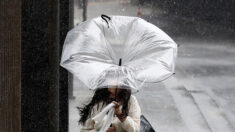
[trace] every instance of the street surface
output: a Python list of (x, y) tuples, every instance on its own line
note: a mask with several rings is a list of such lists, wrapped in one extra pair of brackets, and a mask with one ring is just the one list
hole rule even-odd
[[(176, 67), (176, 74), (172, 77), (163, 82), (156, 84), (146, 84), (142, 90), (135, 95), (137, 98), (142, 109), (142, 114), (146, 116), (157, 132), (235, 132), (235, 44), (235, 32), (231, 30), (223, 28), (217, 25), (213, 25), (202, 22), (198, 22), (174, 16), (169, 16), (163, 11), (154, 8), (149, 5), (147, 6), (141, 7), (142, 17), (160, 28), (173, 38), (179, 46), (178, 53), (178, 57)], [(107, 1), (90, 0), (88, 4), (88, 19), (98, 16), (101, 14), (114, 15), (120, 15), (137, 16), (138, 7), (130, 4), (127, 0), (117, 1)], [(88, 102), (92, 95), (92, 91), (87, 90), (85, 86), (77, 79), (75, 77), (73, 82), (75, 99), (69, 99), (69, 132), (79, 132), (79, 127), (78, 123), (79, 117), (78, 111), (76, 107)], [(75, 22), (81, 22), (81, 10), (75, 7)]]

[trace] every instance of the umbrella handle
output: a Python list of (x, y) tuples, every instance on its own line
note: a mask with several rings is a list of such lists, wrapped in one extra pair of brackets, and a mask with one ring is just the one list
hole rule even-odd
[(110, 21), (111, 19), (109, 16), (102, 14), (101, 17), (104, 21), (105, 20), (108, 26), (109, 29), (109, 25), (108, 22), (106, 18), (108, 18)]

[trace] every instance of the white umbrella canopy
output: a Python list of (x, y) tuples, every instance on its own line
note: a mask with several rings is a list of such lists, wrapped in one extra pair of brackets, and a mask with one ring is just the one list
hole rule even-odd
[(174, 73), (176, 56), (177, 56), (177, 44), (165, 33), (161, 29), (139, 17), (121, 16), (109, 16), (102, 15), (102, 17), (97, 17), (83, 22), (68, 32), (64, 43), (60, 65), (78, 77), (88, 88), (93, 89), (101, 87), (116, 85), (123, 85), (133, 89), (131, 91), (138, 91), (141, 87), (140, 83), (142, 84), (148, 82), (154, 83), (155, 82), (159, 82), (169, 77)]

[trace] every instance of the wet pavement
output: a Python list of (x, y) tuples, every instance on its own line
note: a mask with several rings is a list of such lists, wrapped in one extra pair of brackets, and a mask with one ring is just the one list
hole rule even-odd
[[(144, 7), (143, 10), (142, 17), (162, 29), (167, 33), (180, 45), (178, 51), (178, 57), (176, 67), (176, 75), (163, 82), (156, 84), (146, 84), (142, 90), (135, 95), (137, 98), (142, 109), (142, 112), (151, 123), (157, 132), (231, 132), (235, 131), (235, 53), (235, 32), (216, 25), (209, 25), (204, 22), (193, 21), (188, 19), (175, 16), (169, 16), (159, 9), (155, 9)], [(138, 6), (131, 6), (128, 2), (124, 4), (116, 1), (108, 2), (91, 1), (90, 5), (88, 7), (88, 19), (103, 13), (106, 14), (125, 15), (136, 16)], [(92, 91), (87, 90), (83, 84), (76, 77), (73, 82), (75, 99), (69, 101), (69, 132), (79, 132), (79, 127), (77, 122), (79, 118), (78, 112), (75, 106), (80, 106), (88, 101), (92, 95)], [(75, 21), (79, 22), (79, 12), (75, 18)]]

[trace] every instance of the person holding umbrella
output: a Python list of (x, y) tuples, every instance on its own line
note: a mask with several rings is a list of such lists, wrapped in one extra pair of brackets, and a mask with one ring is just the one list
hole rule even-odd
[[(98, 130), (102, 132), (102, 130), (107, 129), (106, 132), (139, 132), (140, 128), (140, 120), (141, 110), (137, 100), (135, 96), (130, 94), (133, 92), (129, 84), (131, 80), (127, 78), (126, 72), (123, 71), (121, 67), (112, 68), (104, 71), (98, 79), (97, 84), (98, 87), (95, 92), (90, 102), (82, 108), (78, 107), (80, 111), (80, 118), (79, 122), (83, 125), (80, 131), (82, 132), (93, 131)], [(106, 116), (109, 116), (105, 110), (104, 110), (106, 106), (111, 103), (112, 103), (114, 109), (114, 113), (115, 117), (113, 118), (107, 118)], [(92, 117), (94, 117), (101, 112), (101, 114), (103, 109), (105, 115), (100, 122)], [(107, 120), (111, 120), (111, 122), (107, 123), (106, 119)], [(109, 127), (104, 124), (111, 124)], [(121, 59), (119, 65), (121, 66)], [(109, 110), (108, 113), (112, 113)]]
[[(106, 132), (126, 132), (124, 131), (131, 132), (139, 132), (140, 128), (140, 119), (141, 111), (138, 103), (135, 97), (136, 96), (131, 95), (131, 93), (128, 89), (117, 88), (117, 101), (112, 101), (114, 105), (115, 111), (115, 116), (113, 120), (111, 125)], [(83, 124), (82, 128), (81, 128), (80, 132), (94, 132), (100, 130), (105, 120), (96, 124), (94, 120), (92, 120), (92, 116), (93, 117), (99, 113), (104, 106), (109, 104), (111, 100), (109, 99), (114, 97), (115, 92), (114, 88), (106, 88), (104, 89), (97, 89), (90, 103), (85, 106), (84, 108), (80, 109), (81, 117), (79, 122)]]
[(167, 34), (157, 27), (141, 18), (125, 16), (111, 16), (101, 15), (101, 17), (94, 18), (81, 23), (81, 24), (68, 32), (64, 43), (60, 65), (76, 76), (90, 89), (95, 91), (91, 102), (86, 105), (82, 108), (79, 107), (81, 117), (80, 121), (83, 125), (82, 131), (89, 131), (93, 132), (97, 131), (102, 132), (137, 132), (142, 131), (140, 124), (141, 111), (138, 102), (133, 94), (139, 91), (145, 83), (155, 83), (163, 81), (173, 75), (175, 68), (175, 63), (177, 52), (177, 45)]

